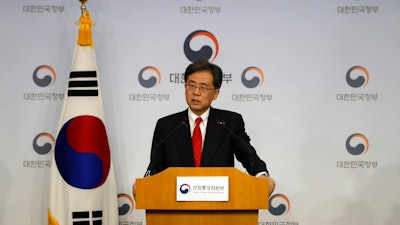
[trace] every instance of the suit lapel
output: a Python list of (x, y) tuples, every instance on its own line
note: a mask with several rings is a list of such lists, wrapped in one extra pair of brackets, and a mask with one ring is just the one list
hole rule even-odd
[(186, 124), (177, 132), (177, 136), (176, 140), (179, 140), (179, 150), (178, 148), (179, 156), (184, 166), (193, 167), (194, 165), (194, 158), (191, 139), (190, 126), (188, 120), (188, 111), (186, 110), (179, 114), (179, 120), (181, 121), (185, 121)]
[(207, 125), (206, 135), (203, 148), (201, 163), (201, 166), (207, 166), (211, 163), (213, 158), (214, 158), (218, 148), (219, 144), (218, 144), (221, 137), (221, 135), (219, 131), (219, 126), (217, 123), (219, 120), (217, 115), (215, 109), (211, 108), (208, 120)]

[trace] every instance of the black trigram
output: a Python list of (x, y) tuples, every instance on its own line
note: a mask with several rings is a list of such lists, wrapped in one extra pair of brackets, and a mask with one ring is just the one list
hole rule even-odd
[(68, 96), (98, 96), (98, 84), (97, 75), (96, 71), (73, 71), (70, 73), (70, 77), (68, 87)]
[(102, 211), (100, 210), (98, 211), (91, 211), (93, 212), (88, 211), (72, 212), (72, 215), (73, 225), (102, 225)]

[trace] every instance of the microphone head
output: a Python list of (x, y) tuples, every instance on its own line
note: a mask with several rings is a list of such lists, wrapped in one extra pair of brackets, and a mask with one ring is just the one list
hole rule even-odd
[(218, 121), (216, 122), (218, 126), (219, 125), (225, 126), (223, 125), (225, 125), (225, 121), (216, 120)]
[(184, 120), (182, 122), (181, 120), (181, 125), (183, 125), (187, 127), (188, 127), (188, 122)]

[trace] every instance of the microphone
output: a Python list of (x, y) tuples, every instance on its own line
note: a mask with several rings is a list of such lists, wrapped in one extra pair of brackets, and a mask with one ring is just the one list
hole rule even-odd
[[(226, 124), (224, 123), (226, 122), (222, 121), (217, 120), (216, 123), (218, 125), (223, 125), (223, 126)], [(234, 134), (232, 135), (235, 135), (232, 131), (228, 130)], [(225, 129), (229, 129), (227, 128), (225, 127)]]
[[(223, 127), (226, 130), (233, 136), (237, 139), (243, 144), (245, 145), (247, 150), (248, 150), (249, 154), (254, 154), (254, 151), (253, 149), (249, 148), (249, 143), (244, 141), (243, 139), (236, 134), (230, 129), (227, 126), (226, 128), (226, 123), (225, 121), (217, 120), (216, 119), (216, 124), (219, 126)], [(253, 151), (251, 151), (252, 149)]]
[(171, 135), (175, 133), (176, 129), (177, 131), (181, 126), (189, 127), (187, 120), (183, 120), (174, 128), (160, 141), (155, 145), (153, 146), (152, 147), (150, 158), (150, 163), (145, 174), (144, 173), (144, 177), (150, 176), (150, 175), (154, 174), (155, 171), (152, 171), (153, 167), (154, 160), (153, 160), (155, 153), (160, 145), (161, 145), (166, 141), (168, 140)]
[[(226, 123), (227, 122), (216, 119), (216, 124), (221, 127), (222, 127), (231, 135), (235, 138), (239, 140), (242, 145), (243, 143), (243, 145), (248, 152), (249, 154), (249, 156), (253, 156), (259, 158), (254, 148), (251, 146), (249, 142), (247, 142), (244, 140), (239, 136), (235, 133), (229, 128), (226, 125)], [(265, 171), (267, 176), (269, 177), (269, 174), (267, 168)], [(264, 165), (266, 164), (263, 161)], [(250, 163), (249, 166), (252, 166)], [(260, 160), (262, 161), (261, 158)], [(265, 167), (266, 169), (266, 166)]]

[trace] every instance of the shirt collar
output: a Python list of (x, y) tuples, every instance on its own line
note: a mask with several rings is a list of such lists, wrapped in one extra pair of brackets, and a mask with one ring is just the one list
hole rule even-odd
[[(189, 122), (191, 126), (194, 125), (195, 121), (198, 116), (193, 112), (192, 112), (190, 108), (188, 108), (188, 114)], [(210, 108), (209, 108), (201, 115), (200, 116), (202, 119), (204, 124), (207, 124), (208, 116), (209, 118)]]

